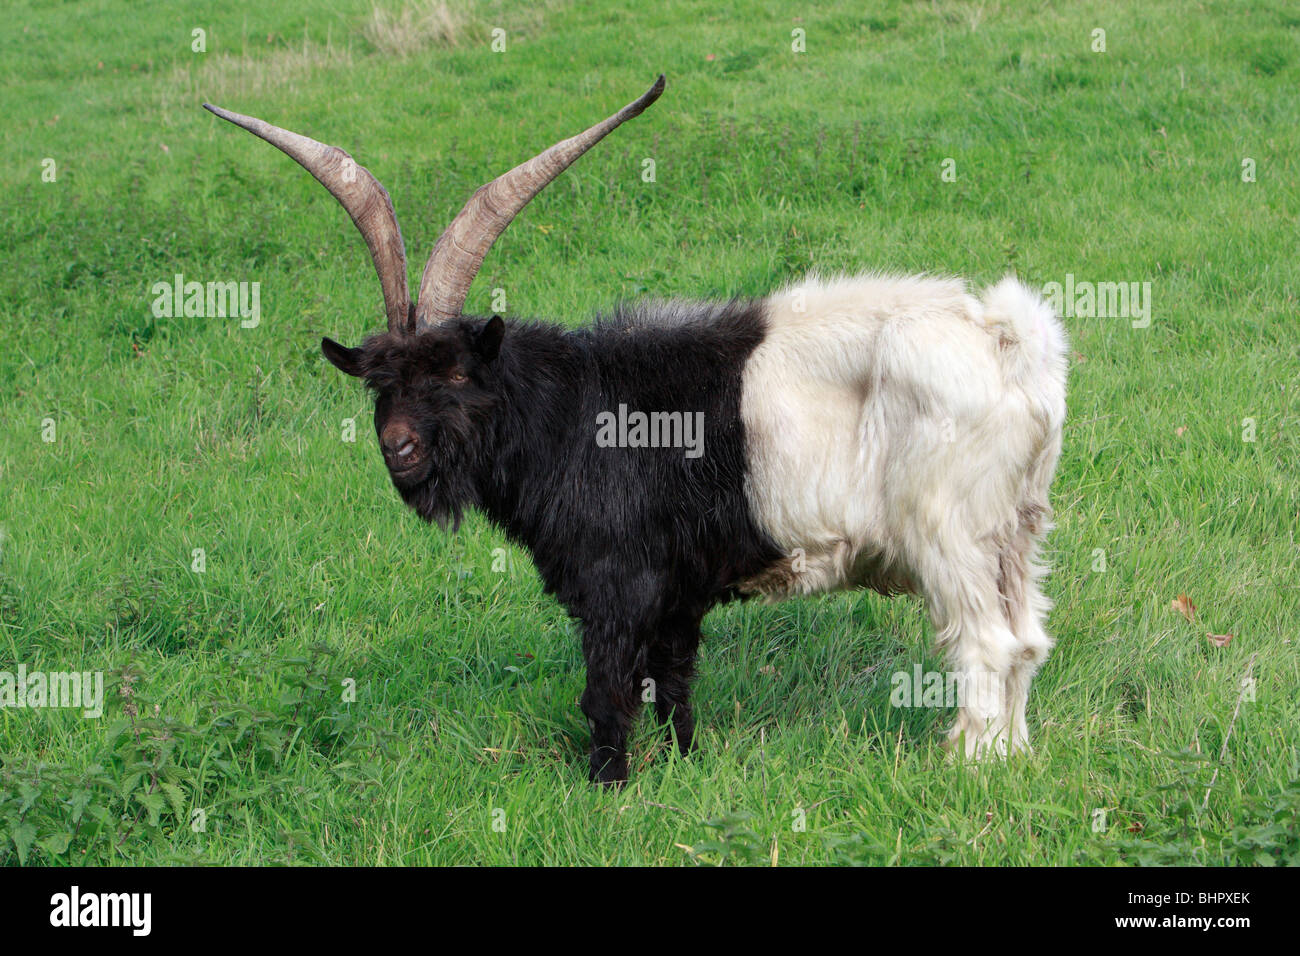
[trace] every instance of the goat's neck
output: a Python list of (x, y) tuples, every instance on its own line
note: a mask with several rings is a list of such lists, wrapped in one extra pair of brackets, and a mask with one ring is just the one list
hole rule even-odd
[(525, 544), (533, 545), (540, 513), (549, 507), (550, 491), (569, 458), (567, 451), (575, 440), (581, 397), (584, 346), (580, 336), (551, 325), (510, 325), (499, 357), (502, 403), (485, 473), (481, 475), (481, 505), (489, 517)]

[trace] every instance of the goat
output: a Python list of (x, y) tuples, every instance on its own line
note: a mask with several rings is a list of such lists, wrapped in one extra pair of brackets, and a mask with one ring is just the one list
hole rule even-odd
[[(653, 103), (665, 88), (662, 75), (646, 94), (607, 119), (481, 187), (439, 239), (423, 272), (416, 304), (410, 303), (403, 243), (388, 192), (344, 151), (209, 104), (207, 109), (272, 143), (305, 167), (343, 204), (368, 244), (381, 284), (389, 328), (352, 349), (323, 338), (324, 357), (373, 391), (378, 442), (397, 492), (424, 520), (457, 527), (465, 508), (477, 508), (530, 552), (546, 588), (580, 624), (587, 675), (581, 706), (591, 726), (590, 779), (618, 785), (627, 780), (626, 738), (646, 686), (652, 687), (655, 715), (682, 752), (690, 750), (695, 728), (689, 696), (703, 616), (720, 601), (751, 596), (781, 597), (863, 587), (921, 594), (964, 693), (948, 743), (971, 758), (1030, 749), (1025, 708), (1030, 682), (1054, 643), (1042, 626), (1049, 604), (1039, 587), (1038, 548), (1051, 523), (1048, 492), (1059, 455), (1065, 410), (1066, 334), (1045, 301), (1010, 277), (976, 297), (957, 279), (872, 275), (806, 279), (763, 298), (722, 302), (657, 302), (622, 306), (581, 328), (461, 314), (469, 286), (493, 241), (532, 197), (606, 134)], [(692, 425), (699, 427), (686, 450), (676, 445)]]

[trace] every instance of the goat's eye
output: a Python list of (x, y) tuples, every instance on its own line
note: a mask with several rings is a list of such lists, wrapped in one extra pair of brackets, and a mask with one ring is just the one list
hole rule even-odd
[(467, 376), (463, 371), (457, 370), (451, 373), (449, 377), (450, 384), (464, 384), (467, 380)]

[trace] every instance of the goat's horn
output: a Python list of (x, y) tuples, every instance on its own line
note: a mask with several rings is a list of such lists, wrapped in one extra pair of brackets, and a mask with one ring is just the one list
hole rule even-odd
[(277, 127), (256, 118), (239, 114), (205, 103), (204, 107), (216, 115), (250, 132), (277, 147), (304, 167), (342, 204), (365, 239), (381, 282), (389, 331), (405, 331), (409, 326), (410, 301), (404, 245), (391, 200), (385, 189), (366, 168), (359, 165), (343, 150)]
[(530, 200), (584, 153), (625, 121), (638, 115), (659, 98), (665, 87), (665, 76), (661, 75), (645, 94), (610, 117), (574, 137), (564, 140), (478, 189), (438, 240), (423, 272), (416, 307), (416, 327), (420, 328), (459, 317), (471, 284), (492, 244)]

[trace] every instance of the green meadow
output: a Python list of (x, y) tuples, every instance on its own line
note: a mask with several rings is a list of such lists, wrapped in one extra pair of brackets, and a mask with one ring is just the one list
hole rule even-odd
[[(296, 4), (14, 0), (0, 36), (0, 302), (0, 673), (0, 846), (0, 864), (71, 864), (1279, 864), (1300, 862), (1300, 551), (1300, 241), (1300, 12), (1282, 0), (1059, 2), (704, 3), (307, 1)], [(943, 669), (920, 601), (864, 594), (721, 607), (709, 615), (695, 689), (700, 749), (685, 759), (667, 751), (647, 715), (632, 741), (632, 783), (617, 793), (588, 787), (579, 638), (521, 550), (477, 514), (454, 535), (423, 524), (395, 495), (378, 452), (366, 393), (321, 358), (323, 334), (352, 345), (384, 324), (379, 287), (362, 240), (331, 197), (290, 159), (201, 109), (206, 100), (345, 147), (389, 188), (403, 227), (414, 284), (436, 237), (478, 185), (637, 96), (663, 71), (668, 91), (539, 195), (493, 247), (465, 309), (576, 325), (625, 298), (757, 296), (813, 270), (954, 273), (982, 286), (1013, 272), (1032, 284), (1135, 283), (1147, 313), (1062, 301), (1072, 354), (1064, 451), (1053, 494), (1049, 629), (1059, 640), (1029, 699), (1034, 756), (967, 766), (941, 748), (950, 709), (893, 706), (894, 675)], [(19, 705), (18, 670), (102, 674), (103, 714)], [(156, 299), (180, 275), (183, 282), (257, 283), (257, 316), (158, 313)]]

